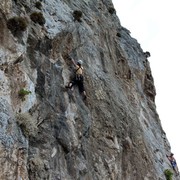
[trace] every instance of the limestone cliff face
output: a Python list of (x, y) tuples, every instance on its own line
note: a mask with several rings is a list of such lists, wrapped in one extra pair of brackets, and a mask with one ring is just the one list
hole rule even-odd
[[(110, 0), (51, 0), (47, 1), (23, 0), (1, 0), (0, 9), (0, 125), (0, 180), (7, 180), (19, 179), (28, 180), (108, 180), (165, 180), (164, 170), (171, 168), (166, 158), (166, 154), (170, 152), (170, 146), (161, 125), (155, 106), (155, 89), (149, 63), (137, 41), (130, 36), (130, 32), (121, 25)], [(72, 63), (69, 56), (77, 60), (82, 58), (85, 74), (85, 86), (88, 100), (84, 101), (76, 88), (72, 91), (65, 88), (73, 73)], [(43, 16), (32, 18), (33, 12), (41, 12)], [(23, 18), (22, 24), (16, 19)], [(16, 20), (9, 21), (15, 16)]]

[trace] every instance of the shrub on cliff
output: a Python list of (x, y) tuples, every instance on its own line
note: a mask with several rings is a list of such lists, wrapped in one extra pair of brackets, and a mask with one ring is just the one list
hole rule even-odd
[(81, 22), (82, 12), (78, 10), (75, 10), (73, 13), (74, 20), (76, 21), (77, 20), (79, 22)]
[(26, 90), (22, 88), (23, 89), (20, 89), (18, 93), (19, 97), (23, 100), (25, 100), (25, 96), (31, 93), (31, 91)]
[(170, 171), (172, 170), (166, 169), (164, 172), (166, 179), (167, 180), (172, 180), (173, 173)]
[(46, 21), (45, 20), (45, 19), (42, 13), (40, 12), (33, 12), (30, 16), (30, 17), (32, 21), (41, 25), (44, 25)]
[(111, 14), (115, 13), (116, 11), (113, 7), (109, 7), (108, 12)]
[(39, 1), (35, 3), (35, 7), (41, 10), (42, 6), (42, 3)]
[(21, 33), (27, 29), (28, 24), (26, 19), (22, 17), (12, 17), (14, 18), (10, 18), (7, 22), (7, 26), (10, 31), (11, 31), (14, 36), (19, 35), (17, 34)]

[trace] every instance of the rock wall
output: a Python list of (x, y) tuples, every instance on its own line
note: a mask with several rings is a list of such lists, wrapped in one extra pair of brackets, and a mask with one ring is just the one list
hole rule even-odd
[[(111, 0), (58, 0), (44, 1), (26, 0), (2, 0), (0, 7), (0, 97), (0, 160), (1, 164), (0, 179), (5, 180), (21, 179), (26, 180), (103, 180), (165, 180), (164, 169), (172, 169), (165, 155), (170, 153), (170, 145), (162, 128), (160, 120), (156, 111), (155, 100), (155, 89), (148, 60), (138, 42), (130, 36), (130, 31), (121, 26)], [(88, 99), (84, 100), (76, 87), (72, 91), (65, 88), (73, 74), (73, 66), (70, 57), (83, 60), (85, 84)], [(31, 16), (36, 11), (35, 21)], [(23, 22), (19, 21), (19, 17), (23, 18)], [(43, 13), (38, 17), (37, 12)], [(9, 21), (15, 16), (15, 20)]]

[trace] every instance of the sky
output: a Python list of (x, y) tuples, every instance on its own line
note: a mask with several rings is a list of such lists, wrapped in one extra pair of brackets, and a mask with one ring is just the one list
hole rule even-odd
[(179, 11), (180, 4), (180, 0), (116, 0), (112, 0), (113, 3), (122, 26), (126, 28), (131, 31), (131, 36), (136, 39), (140, 44), (144, 52), (149, 51), (152, 56), (147, 59), (149, 60), (152, 73), (154, 80), (157, 95), (155, 101), (157, 109), (161, 122), (163, 128), (169, 141), (171, 146), (171, 150), (174, 154), (180, 169), (180, 141), (178, 137), (180, 137), (179, 119), (179, 115), (180, 109), (179, 110), (180, 98), (180, 87), (179, 83), (180, 71), (179, 49), (180, 37), (180, 9)]

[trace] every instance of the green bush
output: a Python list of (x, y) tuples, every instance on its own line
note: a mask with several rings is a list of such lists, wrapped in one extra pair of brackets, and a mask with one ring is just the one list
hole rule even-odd
[(75, 10), (73, 13), (74, 20), (76, 21), (77, 20), (79, 22), (81, 22), (82, 12), (78, 10)]
[(23, 89), (20, 89), (18, 93), (19, 97), (23, 100), (25, 100), (25, 96), (30, 94), (32, 92), (27, 90), (26, 90), (22, 88)]
[(41, 25), (44, 25), (46, 21), (45, 20), (45, 19), (42, 13), (40, 12), (33, 12), (30, 16), (30, 17), (32, 21)]
[(35, 3), (35, 7), (41, 10), (42, 6), (41, 2), (39, 1)]
[(7, 22), (7, 26), (8, 28), (12, 33), (12, 34), (16, 36), (17, 35), (20, 33), (21, 33), (27, 29), (28, 24), (26, 19), (22, 17), (12, 17), (14, 18), (10, 18)]
[(172, 180), (173, 173), (170, 171), (172, 170), (166, 169), (164, 172), (166, 179), (167, 180)]

